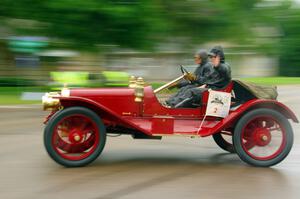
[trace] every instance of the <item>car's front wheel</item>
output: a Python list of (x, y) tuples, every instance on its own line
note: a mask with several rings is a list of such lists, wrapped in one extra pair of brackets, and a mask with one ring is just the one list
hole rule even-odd
[(264, 167), (268, 167), (279, 163), (287, 156), (291, 149), (293, 144), (293, 132), (290, 124), (288, 120), (280, 113), (271, 109), (261, 108), (250, 111), (247, 113), (239, 120), (237, 124), (234, 132), (233, 141), (236, 152), (242, 160), (249, 164), (256, 166)]
[(54, 115), (50, 120), (45, 128), (44, 133), (44, 143), (46, 150), (51, 158), (58, 163), (64, 166), (69, 167), (77, 167), (84, 166), (90, 163), (96, 159), (100, 154), (105, 146), (106, 138), (106, 134), (104, 125), (98, 115), (89, 109), (82, 107), (72, 107), (63, 110)]

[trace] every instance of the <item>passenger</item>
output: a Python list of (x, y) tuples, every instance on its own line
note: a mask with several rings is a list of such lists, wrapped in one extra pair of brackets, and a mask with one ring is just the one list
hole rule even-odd
[(231, 69), (229, 64), (225, 62), (225, 56), (223, 50), (224, 49), (220, 46), (217, 46), (212, 49), (211, 50), (209, 54), (208, 54), (210, 59), (213, 66), (214, 71), (210, 76), (206, 83), (207, 87), (215, 90), (222, 89), (228, 85), (230, 83), (231, 79)]
[(184, 94), (186, 91), (192, 88), (195, 88), (206, 83), (207, 79), (212, 72), (213, 72), (213, 68), (210, 62), (208, 62), (208, 55), (206, 50), (202, 49), (201, 49), (194, 55), (195, 62), (198, 66), (195, 71), (194, 74), (195, 79), (193, 79), (190, 81), (184, 79), (176, 85), (174, 85), (180, 88), (178, 92), (167, 100), (166, 101), (167, 105), (173, 107), (180, 102), (185, 99), (187, 98)]
[(201, 105), (201, 101), (202, 95), (203, 92), (209, 89), (218, 90), (225, 88), (230, 82), (231, 80), (231, 70), (229, 64), (225, 63), (225, 57), (222, 46), (214, 46), (216, 47), (212, 48), (208, 55), (210, 59), (213, 66), (213, 72), (207, 77), (206, 78), (204, 83), (203, 81), (203, 85), (196, 88), (191, 88), (185, 91), (184, 94), (185, 98), (183, 99), (174, 106), (175, 108), (184, 107), (192, 107)]

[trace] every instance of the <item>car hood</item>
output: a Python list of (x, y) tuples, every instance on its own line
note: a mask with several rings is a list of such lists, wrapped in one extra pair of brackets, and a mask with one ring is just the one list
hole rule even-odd
[(131, 96), (131, 98), (134, 94), (134, 89), (128, 88), (79, 88), (77, 89), (70, 89), (70, 96), (73, 97), (93, 98), (114, 97), (127, 97)]

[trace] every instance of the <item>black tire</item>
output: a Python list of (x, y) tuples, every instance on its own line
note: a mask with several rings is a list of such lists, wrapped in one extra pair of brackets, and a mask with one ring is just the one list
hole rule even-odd
[[(95, 160), (101, 153), (105, 145), (106, 141), (106, 132), (105, 127), (103, 123), (96, 113), (87, 108), (81, 107), (71, 107), (60, 111), (53, 116), (49, 121), (46, 126), (44, 130), (44, 145), (50, 157), (56, 162), (66, 167), (81, 167), (89, 164)], [(97, 134), (99, 141), (95, 144), (95, 148), (89, 156), (83, 159), (79, 160), (69, 160), (61, 156), (54, 148), (52, 142), (52, 138), (55, 131), (54, 130), (56, 126), (59, 122), (65, 118), (70, 117), (78, 114), (82, 115), (91, 120), (95, 125), (97, 129)]]
[[(275, 111), (271, 109), (263, 108), (259, 108), (261, 109), (256, 109), (249, 112), (244, 115), (238, 122), (235, 129), (233, 138), (233, 142), (236, 152), (241, 159), (245, 162), (251, 165), (261, 167), (269, 167), (277, 164), (281, 162), (289, 153), (292, 147), (293, 143), (293, 131), (291, 126), (288, 120), (279, 112)], [(258, 121), (260, 122), (259, 118), (265, 118), (263, 117), (273, 119), (273, 123), (270, 124), (275, 125), (273, 124), (277, 123), (279, 128), (284, 131), (280, 131), (282, 135), (281, 143), (277, 151), (274, 152), (274, 154), (263, 157), (255, 156), (248, 152), (253, 148), (249, 147), (250, 150), (246, 149), (244, 142), (248, 141), (243, 141), (242, 136), (244, 128), (253, 121)], [(262, 146), (256, 145), (253, 146), (259, 149), (263, 149), (261, 148), (270, 144), (272, 139), (272, 138), (271, 135), (268, 144)], [(254, 137), (250, 139), (258, 138), (254, 136), (254, 131), (249, 133)], [(257, 140), (264, 140), (262, 138)]]
[(213, 138), (216, 144), (222, 149), (226, 151), (231, 153), (235, 153), (235, 151), (234, 147), (232, 143), (230, 143), (224, 139), (221, 133), (216, 133), (218, 134), (213, 134)]

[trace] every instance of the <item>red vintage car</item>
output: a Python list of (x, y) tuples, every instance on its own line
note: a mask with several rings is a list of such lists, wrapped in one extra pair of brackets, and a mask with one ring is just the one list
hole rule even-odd
[[(52, 159), (63, 166), (70, 167), (84, 166), (95, 160), (101, 153), (105, 145), (107, 134), (128, 134), (137, 139), (160, 139), (164, 136), (179, 135), (193, 137), (201, 137), (212, 136), (218, 146), (231, 153), (236, 153), (245, 162), (254, 166), (267, 167), (274, 165), (282, 161), (289, 153), (293, 144), (293, 131), (288, 119), (298, 123), (296, 116), (288, 107), (274, 99), (270, 99), (252, 92), (250, 86), (240, 81), (234, 80), (224, 88), (216, 92), (229, 94), (230, 98), (227, 113), (223, 116), (208, 114), (208, 104), (210, 96), (210, 91), (206, 91), (202, 97), (202, 103), (193, 108), (169, 108), (159, 101), (158, 93), (180, 79), (188, 77), (189, 73), (184, 73), (181, 77), (155, 90), (150, 86), (144, 85), (142, 78), (132, 79), (128, 88), (77, 88), (71, 89), (65, 88), (59, 93), (47, 93), (43, 98), (44, 109), (52, 111), (45, 120), (44, 141), (45, 148)], [(220, 101), (219, 97), (215, 97), (215, 102)], [(268, 93), (264, 89), (261, 95)], [(223, 103), (216, 103), (222, 107)], [(230, 140), (224, 138), (230, 136)], [(213, 103), (214, 99), (209, 101)]]

